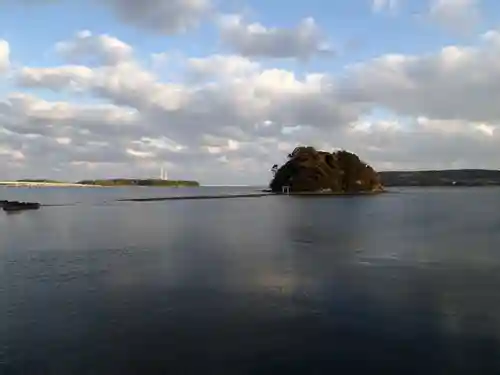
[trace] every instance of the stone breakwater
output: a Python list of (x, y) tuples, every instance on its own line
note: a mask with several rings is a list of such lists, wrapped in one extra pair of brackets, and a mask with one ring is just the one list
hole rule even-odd
[(214, 199), (224, 199), (247, 198), (257, 198), (271, 196), (283, 196), (302, 197), (331, 197), (354, 196), (362, 196), (379, 194), (385, 192), (385, 191), (372, 191), (352, 193), (328, 192), (292, 192), (288, 194), (268, 192), (239, 194), (215, 195), (184, 196), (165, 197), (143, 198), (127, 198), (119, 199), (116, 201), (125, 202), (152, 202), (159, 201), (182, 200), (191, 200)]

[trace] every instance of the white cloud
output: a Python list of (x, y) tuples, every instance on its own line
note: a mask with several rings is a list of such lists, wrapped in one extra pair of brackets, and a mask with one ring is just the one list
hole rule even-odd
[(438, 119), (452, 119), (485, 122), (500, 122), (500, 108), (497, 103), (497, 99), (500, 95), (500, 72), (498, 68), (498, 62), (500, 58), (500, 33), (491, 30), (483, 36), (476, 47), (452, 46), (445, 47), (437, 53), (419, 56), (397, 55), (388, 55), (351, 67), (344, 82), (343, 92), (353, 100), (365, 101), (380, 107), (385, 107), (401, 115), (414, 116), (425, 116)]
[(396, 11), (399, 5), (400, 0), (372, 0), (372, 10), (377, 13), (380, 12), (384, 11), (388, 11), (392, 12)]
[(188, 73), (193, 79), (200, 80), (213, 78), (224, 79), (229, 79), (242, 78), (256, 73), (261, 68), (259, 64), (241, 56), (235, 55), (228, 56), (222, 55), (214, 55), (204, 58), (191, 58), (187, 60)]
[[(229, 178), (250, 178), (240, 167), (244, 165), (251, 170), (257, 170), (261, 164), (267, 165), (273, 158), (269, 155), (282, 153), (275, 145), (283, 127), (300, 123), (320, 127), (340, 127), (358, 117), (358, 108), (342, 101), (328, 77), (321, 74), (311, 74), (300, 78), (292, 72), (276, 69), (267, 69), (243, 57), (216, 55), (185, 60), (186, 81), (163, 82), (132, 58), (109, 65), (105, 49), (100, 47), (84, 50), (88, 57), (97, 56), (98, 66), (70, 65), (55, 67), (24, 67), (16, 72), (17, 83), (24, 88), (49, 88), (55, 91), (83, 92), (113, 103), (105, 105), (80, 105), (61, 102), (50, 102), (31, 96), (20, 94), (10, 96), (0, 107), (1, 114), (9, 120), (4, 124), (7, 130), (23, 136), (37, 135), (37, 140), (30, 140), (32, 145), (41, 144), (39, 152), (26, 152), (27, 162), (32, 162), (42, 154), (56, 164), (56, 154), (61, 154), (60, 162), (78, 161), (79, 168), (89, 168), (90, 164), (105, 166), (104, 162), (127, 163), (133, 168), (145, 168), (146, 160), (152, 163), (167, 159), (181, 170), (188, 168), (200, 178), (211, 179), (218, 174), (213, 171), (222, 167)], [(211, 136), (223, 141), (213, 145), (207, 141)], [(84, 145), (92, 141), (92, 151), (84, 151)], [(94, 143), (103, 140), (110, 146)], [(99, 36), (91, 36), (100, 41)], [(252, 159), (255, 165), (250, 167)], [(168, 59), (165, 63), (168, 70)]]
[(0, 73), (2, 73), (6, 71), (10, 66), (10, 47), (8, 42), (0, 39)]
[[(356, 117), (356, 108), (352, 108), (346, 103), (340, 103), (334, 88), (328, 81), (327, 77), (316, 74), (309, 75), (301, 80), (294, 73), (278, 69), (263, 70), (259, 65), (241, 57), (215, 55), (202, 59), (187, 59), (187, 70), (188, 76), (196, 73), (198, 80), (196, 84), (180, 83), (165, 83), (160, 81), (150, 72), (144, 70), (135, 62), (120, 63), (114, 66), (103, 66), (92, 69), (81, 66), (65, 66), (57, 68), (25, 68), (19, 71), (18, 82), (25, 87), (49, 87), (55, 90), (61, 90), (75, 87), (84, 88), (92, 93), (117, 105), (126, 105), (137, 109), (153, 124), (171, 122), (170, 131), (182, 138), (192, 138), (201, 131), (220, 132), (225, 129), (237, 126), (243, 129), (253, 129), (255, 124), (270, 120), (278, 124), (289, 124), (297, 121), (319, 125), (328, 122), (328, 126), (337, 126)], [(279, 131), (279, 127), (274, 127), (275, 131)]]
[(500, 154), (498, 147), (500, 140), (500, 131), (496, 130), (499, 126), (489, 126), (489, 132), (484, 132), (482, 128), (484, 124), (465, 121), (435, 120), (421, 117), (403, 123), (397, 120), (389, 122), (371, 122), (368, 127), (362, 125), (358, 128), (354, 127), (346, 134), (343, 140), (345, 145), (360, 153), (379, 169), (423, 169), (470, 168), (497, 168), (497, 161)]
[(240, 15), (225, 15), (220, 17), (219, 25), (222, 42), (234, 51), (239, 53), (244, 56), (255, 57), (294, 58), (308, 59), (314, 55), (331, 55), (333, 51), (324, 38), (319, 28), (316, 24), (313, 18), (304, 18), (295, 28), (272, 28), (264, 26), (258, 23), (246, 23)]
[(18, 75), (19, 84), (22, 86), (28, 86), (34, 88), (48, 88), (54, 90), (62, 90), (67, 88), (76, 91), (83, 91), (88, 88), (88, 83), (94, 76), (94, 72), (90, 67), (75, 65), (68, 65), (55, 68), (34, 68), (24, 67), (19, 70)]
[(429, 14), (432, 19), (446, 27), (452, 30), (461, 31), (468, 31), (480, 20), (479, 0), (431, 0)]
[[(146, 69), (131, 54), (110, 64), (102, 47), (86, 50), (89, 58), (96, 56), (97, 65), (68, 65), (57, 67), (25, 67), (14, 72), (20, 88), (49, 88), (58, 92), (82, 92), (108, 104), (86, 104), (47, 100), (24, 93), (10, 94), (0, 105), (0, 172), (29, 175), (29, 171), (47, 171), (47, 177), (82, 178), (105, 176), (156, 176), (160, 166), (167, 164), (171, 178), (195, 178), (207, 183), (266, 183), (271, 165), (281, 162), (286, 154), (298, 144), (309, 144), (328, 151), (338, 146), (354, 151), (378, 169), (398, 168), (492, 167), (500, 157), (500, 113), (496, 98), (500, 97), (500, 71), (497, 63), (500, 57), (500, 32), (490, 31), (481, 37), (476, 46), (449, 46), (436, 53), (421, 56), (387, 55), (349, 67), (337, 78), (326, 74), (314, 73), (299, 75), (291, 71), (268, 68), (244, 57), (233, 55), (214, 55), (183, 60), (185, 69), (178, 80), (163, 81)], [(371, 109), (384, 109), (390, 113), (385, 120), (370, 120)], [(167, 71), (170, 63), (168, 59), (163, 62)]]
[(77, 33), (72, 40), (60, 42), (56, 44), (56, 51), (71, 63), (78, 63), (82, 61), (87, 61), (87, 59), (95, 59), (98, 64), (102, 64), (115, 65), (121, 62), (130, 60), (133, 54), (133, 50), (131, 46), (115, 38), (108, 35), (98, 35), (94, 36), (89, 30), (84, 30)]
[[(114, 136), (123, 133), (133, 136), (134, 127), (139, 135), (143, 130), (139, 124), (140, 115), (135, 109), (108, 104), (79, 105), (66, 102), (52, 102), (43, 100), (34, 96), (21, 93), (13, 93), (0, 103), (0, 113), (3, 118), (2, 126), (5, 130), (21, 134), (27, 134), (45, 136), (56, 138), (67, 138), (72, 139), (72, 135), (89, 135), (97, 137)], [(77, 128), (73, 123), (78, 121)]]

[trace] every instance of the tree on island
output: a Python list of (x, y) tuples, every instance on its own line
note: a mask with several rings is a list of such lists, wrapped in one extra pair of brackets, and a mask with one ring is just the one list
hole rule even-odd
[(288, 161), (276, 171), (273, 166), (274, 175), (270, 185), (271, 190), (275, 192), (281, 192), (283, 188), (288, 186), (292, 192), (310, 192), (329, 191), (339, 193), (349, 193), (375, 191), (383, 190), (378, 174), (372, 168), (353, 153), (343, 150), (331, 153), (317, 150), (310, 146), (298, 146), (288, 156)]
[(271, 167), (271, 171), (273, 175), (273, 177), (275, 176), (279, 168), (278, 164), (274, 164), (272, 168)]

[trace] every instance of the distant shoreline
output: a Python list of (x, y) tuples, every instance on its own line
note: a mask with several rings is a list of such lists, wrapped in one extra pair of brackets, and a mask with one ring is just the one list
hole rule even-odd
[(125, 186), (158, 187), (199, 187), (200, 185), (198, 181), (190, 180), (174, 180), (152, 179), (135, 179), (117, 178), (115, 179), (106, 179), (86, 180), (78, 181), (77, 184), (84, 185), (96, 186), (117, 187)]
[[(377, 173), (380, 178), (383, 186), (387, 188), (396, 187), (463, 187), (500, 186), (500, 170), (482, 169), (456, 169), (454, 170), (427, 170), (405, 171), (381, 171)], [(0, 181), (0, 186), (17, 187), (72, 187), (76, 188), (89, 187), (139, 187), (205, 187), (197, 181), (183, 180), (140, 179), (114, 178), (116, 179), (103, 179), (85, 180), (74, 182), (57, 181), (48, 179), (23, 179), (15, 181)], [(226, 185), (212, 185), (219, 187), (226, 187)], [(318, 193), (301, 193), (302, 195), (307, 194), (319, 194)], [(341, 195), (347, 195), (344, 193), (338, 193)]]
[(382, 171), (378, 173), (384, 187), (469, 187), (492, 186), (500, 186), (500, 170), (470, 169), (458, 169), (456, 170), (432, 170), (410, 171)]
[(66, 182), (47, 180), (36, 180), (24, 179), (26, 180), (8, 181), (0, 181), (0, 186), (15, 187), (79, 187), (77, 188), (86, 187), (167, 187), (199, 187), (200, 185), (197, 181), (181, 180), (142, 179), (110, 179), (88, 180), (84, 180), (76, 182)]
[(104, 187), (102, 186), (92, 185), (88, 185), (75, 183), (53, 182), (38, 182), (16, 181), (0, 181), (0, 186), (9, 187), (30, 187), (34, 188), (53, 187), (72, 187), (79, 188), (100, 187)]

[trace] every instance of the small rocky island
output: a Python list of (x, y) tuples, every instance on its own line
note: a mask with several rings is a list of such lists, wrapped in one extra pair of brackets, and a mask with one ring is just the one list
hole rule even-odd
[(318, 151), (313, 147), (299, 146), (288, 157), (288, 161), (280, 167), (274, 165), (272, 169), (274, 176), (270, 184), (270, 188), (272, 192), (280, 193), (284, 191), (295, 193), (328, 193), (341, 194), (374, 193), (384, 191), (378, 173), (370, 166), (364, 162), (355, 154), (342, 150), (331, 153), (323, 151)]

